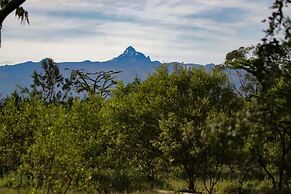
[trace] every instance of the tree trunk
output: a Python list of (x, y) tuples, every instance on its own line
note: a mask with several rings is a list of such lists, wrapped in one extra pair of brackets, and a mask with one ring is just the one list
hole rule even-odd
[(193, 170), (190, 170), (192, 169), (188, 166), (186, 165), (188, 164), (185, 164), (183, 165), (185, 170), (187, 174), (188, 180), (187, 179), (188, 185), (188, 191), (191, 192), (195, 192), (195, 179), (193, 175)]
[(273, 189), (276, 190), (277, 186), (277, 182), (276, 182), (275, 178), (267, 168), (263, 160), (263, 158), (261, 154), (259, 154), (259, 158), (258, 161), (260, 165), (264, 170), (267, 175), (271, 180), (273, 185)]
[(188, 180), (188, 191), (191, 192), (195, 192), (195, 185), (194, 182), (195, 184), (195, 179), (193, 177), (189, 177)]
[(6, 17), (22, 4), (27, 0), (10, 0), (0, 11), (0, 22), (1, 26)]
[(282, 152), (281, 157), (279, 168), (279, 177), (278, 188), (280, 192), (284, 185), (284, 172), (286, 168), (286, 155), (287, 155), (285, 139), (286, 133), (284, 130), (283, 133), (280, 133), (281, 145)]
[(1, 44), (2, 40), (1, 41), (2, 37), (2, 33), (1, 35), (2, 31), (2, 24), (0, 24), (0, 46), (1, 48)]

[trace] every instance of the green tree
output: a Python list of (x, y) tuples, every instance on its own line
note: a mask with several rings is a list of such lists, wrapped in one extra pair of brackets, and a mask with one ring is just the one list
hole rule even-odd
[(243, 106), (239, 108), (233, 110), (231, 114), (220, 113), (212, 115), (209, 120), (209, 126), (212, 132), (210, 139), (212, 140), (210, 146), (210, 151), (214, 151), (215, 161), (218, 153), (218, 159), (223, 159), (225, 163), (224, 170), (229, 170), (228, 176), (228, 180), (232, 181), (232, 192), (241, 194), (251, 191), (246, 191), (244, 187), (246, 182), (250, 180), (255, 180), (262, 181), (264, 178), (262, 170), (256, 160), (256, 156), (252, 152), (251, 146), (254, 141), (252, 128), (253, 122), (249, 122), (254, 119), (252, 114), (250, 113), (248, 109)]
[(163, 116), (159, 123), (161, 130), (159, 137), (156, 142), (156, 144), (159, 148), (168, 158), (174, 165), (183, 166), (188, 178), (188, 189), (191, 191), (195, 191), (195, 182), (197, 178), (203, 174), (203, 165), (210, 161), (210, 152), (206, 152), (209, 139), (210, 132), (207, 128), (207, 119), (213, 112), (228, 111), (230, 110), (230, 106), (235, 104), (236, 95), (233, 92), (225, 76), (216, 70), (209, 74), (200, 69), (187, 70), (182, 68), (176, 68), (172, 74), (162, 74), (158, 71), (156, 76), (163, 80), (167, 78), (166, 85), (161, 86), (172, 93), (170, 94), (166, 100), (167, 104), (167, 112)]
[[(290, 167), (288, 163), (290, 159), (291, 138), (290, 129), (290, 116), (291, 112), (290, 91), (291, 84), (290, 73), (291, 62), (290, 57), (290, 18), (284, 14), (284, 8), (291, 2), (288, 0), (276, 0), (273, 5), (273, 12), (269, 19), (269, 28), (266, 32), (266, 36), (263, 40), (263, 43), (257, 46), (254, 52), (250, 55), (248, 48), (239, 49), (228, 54), (225, 62), (235, 67), (243, 69), (250, 73), (256, 80), (259, 86), (259, 91), (246, 106), (253, 118), (248, 121), (253, 124), (250, 127), (250, 137), (252, 137), (250, 149), (256, 160), (272, 183), (274, 190), (282, 190), (288, 188), (288, 182), (290, 179)], [(284, 39), (279, 39), (283, 35)], [(237, 53), (236, 56), (232, 54)]]
[(158, 108), (165, 105), (165, 101), (162, 100), (162, 96), (158, 95), (154, 96), (157, 91), (159, 86), (155, 86), (154, 82), (150, 81), (146, 83), (141, 83), (137, 81), (125, 87), (121, 84), (117, 85), (117, 89), (113, 94), (112, 98), (108, 102), (107, 106), (104, 107), (104, 115), (107, 121), (104, 130), (107, 131), (112, 143), (111, 155), (112, 155), (121, 174), (128, 171), (128, 176), (132, 176), (131, 173), (137, 171), (141, 176), (134, 178), (136, 181), (132, 182), (131, 177), (128, 177), (128, 185), (129, 189), (132, 185), (143, 186), (137, 180), (144, 176), (145, 182), (149, 183), (151, 187), (153, 187), (158, 175), (156, 167), (159, 161), (159, 157), (160, 153), (158, 149), (152, 145), (152, 141), (156, 138), (159, 132), (158, 119), (160, 116), (159, 112), (163, 110)]
[(16, 93), (14, 95), (4, 100), (0, 109), (0, 156), (0, 176), (5, 176), (12, 172), (16, 171), (21, 163), (21, 159), (23, 155), (27, 153), (27, 149), (33, 142), (34, 133), (34, 129), (29, 126), (29, 122), (31, 122), (35, 116), (35, 108), (28, 103), (23, 101)]
[(43, 99), (46, 103), (56, 102), (62, 102), (66, 101), (70, 96), (71, 98), (71, 90), (73, 85), (73, 81), (72, 77), (68, 78), (64, 78), (59, 69), (58, 65), (50, 58), (41, 61), (41, 63), (42, 71), (40, 72), (34, 71), (32, 75), (33, 82), (31, 86), (31, 91), (25, 87), (24, 92), (30, 94), (28, 95), (38, 96)]
[[(181, 67), (176, 67), (173, 73), (168, 72), (167, 66), (163, 66), (154, 73), (149, 75), (148, 79), (142, 82), (136, 81), (126, 87), (119, 85), (113, 96), (109, 101), (109, 107), (106, 107), (108, 119), (108, 130), (114, 146), (114, 150), (121, 151), (115, 154), (120, 160), (120, 156), (126, 156), (124, 160), (128, 159), (131, 165), (140, 166), (142, 171), (147, 173), (150, 180), (155, 180), (159, 165), (163, 162), (169, 162), (175, 166), (183, 166), (188, 177), (189, 186), (189, 190), (194, 191), (195, 181), (197, 177), (202, 175), (202, 163), (209, 160), (203, 156), (207, 149), (205, 143), (211, 140), (207, 138), (210, 133), (207, 127), (207, 117), (214, 111), (230, 111), (230, 106), (234, 105), (237, 98), (230, 86), (225, 75), (221, 74), (217, 71), (208, 74), (201, 69), (197, 70), (187, 70)], [(210, 158), (210, 152), (207, 153)]]
[(39, 190), (43, 190), (47, 193), (65, 193), (68, 191), (84, 191), (91, 193), (98, 191), (103, 192), (101, 188), (103, 183), (101, 177), (102, 167), (106, 166), (106, 145), (106, 139), (102, 137), (101, 128), (101, 117), (100, 112), (103, 100), (99, 97), (92, 97), (86, 101), (73, 100), (72, 105), (69, 109), (65, 105), (51, 103), (47, 104), (38, 99), (34, 104), (36, 115), (30, 124), (30, 128), (34, 128), (34, 143), (27, 148), (27, 154), (23, 155), (20, 169), (24, 175), (30, 177), (30, 182), (24, 186)]

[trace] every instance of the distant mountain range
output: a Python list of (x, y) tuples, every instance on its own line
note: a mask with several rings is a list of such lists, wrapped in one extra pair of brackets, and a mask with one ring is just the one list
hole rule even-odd
[[(123, 71), (117, 75), (117, 79), (125, 82), (126, 83), (132, 82), (136, 76), (143, 80), (146, 78), (149, 73), (153, 73), (157, 67), (161, 66), (163, 64), (158, 61), (152, 61), (149, 56), (147, 57), (142, 53), (136, 51), (131, 45), (120, 55), (110, 60), (102, 62), (88, 60), (80, 62), (66, 62), (58, 63), (60, 69), (63, 75), (68, 75), (69, 73), (68, 69), (82, 69), (87, 72), (106, 71), (112, 70), (115, 71)], [(37, 62), (28, 61), (28, 62), (12, 65), (0, 66), (0, 93), (2, 98), (10, 94), (17, 89), (17, 85), (23, 86), (29, 86), (32, 82), (31, 74), (34, 70), (41, 71), (41, 65)], [(173, 69), (174, 64), (179, 64), (188, 68), (203, 68), (207, 71), (213, 70), (216, 66), (213, 64), (202, 65), (196, 64), (185, 64), (174, 62), (168, 63), (169, 69)], [(233, 72), (231, 70), (227, 70), (227, 74), (229, 74), (229, 76), (233, 76)]]

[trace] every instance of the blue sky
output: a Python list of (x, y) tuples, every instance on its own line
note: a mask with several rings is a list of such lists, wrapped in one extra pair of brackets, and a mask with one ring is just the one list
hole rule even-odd
[(57, 61), (80, 61), (85, 60), (102, 61), (111, 59), (122, 52), (127, 46), (131, 45), (144, 54), (149, 55), (152, 59), (166, 62), (173, 61), (197, 63), (203, 64), (210, 63), (222, 63), (227, 52), (242, 46), (247, 46), (258, 43), (265, 34), (261, 31), (267, 27), (260, 22), (270, 15), (271, 0), (45, 0), (27, 0), (24, 6), (29, 12), (31, 25), (21, 25), (14, 15), (10, 15), (3, 25), (2, 40), (2, 47), (0, 51), (0, 64), (12, 64), (27, 61), (39, 61), (43, 58), (51, 57)]

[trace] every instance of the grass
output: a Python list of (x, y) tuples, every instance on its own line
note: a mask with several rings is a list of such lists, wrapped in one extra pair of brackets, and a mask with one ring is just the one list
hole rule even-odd
[(24, 191), (26, 190), (21, 190), (21, 191), (9, 188), (0, 188), (0, 193), (3, 194), (33, 194), (33, 192), (29, 190), (28, 190)]
[[(168, 183), (164, 185), (160, 188), (155, 188), (158, 189), (169, 191), (173, 191), (176, 193), (187, 188), (187, 182), (184, 180), (169, 179), (165, 182)], [(234, 193), (230, 191), (232, 190), (230, 189), (235, 188), (235, 187), (234, 183), (230, 181), (219, 181), (216, 186), (216, 190), (215, 194), (222, 194), (226, 193), (225, 189), (229, 190), (227, 193)], [(244, 189), (248, 189), (255, 188), (262, 191), (266, 188), (270, 186), (270, 183), (266, 181), (258, 182), (260, 181), (249, 181), (244, 184)], [(42, 191), (34, 192), (30, 190), (23, 190), (23, 189), (20, 191), (16, 189), (12, 189), (3, 187), (0, 187), (0, 194), (36, 194), (43, 193)], [(204, 188), (204, 185), (202, 181), (198, 181), (196, 187), (197, 185), (197, 191), (203, 192), (204, 193), (202, 194), (207, 193)], [(145, 191), (141, 192), (133, 192), (133, 194), (155, 194), (158, 192), (152, 191)], [(72, 193), (81, 194), (87, 194), (83, 192), (79, 192), (78, 193), (74, 192), (68, 192), (68, 194), (74, 194)]]

